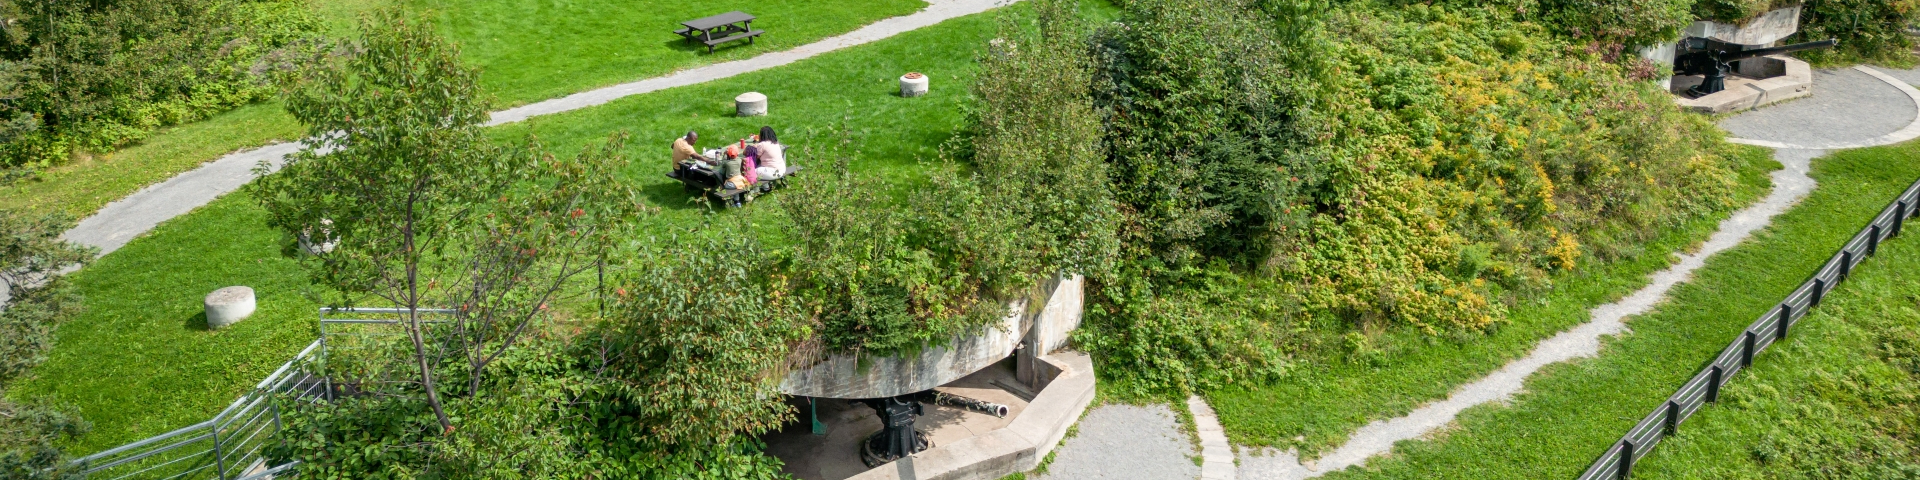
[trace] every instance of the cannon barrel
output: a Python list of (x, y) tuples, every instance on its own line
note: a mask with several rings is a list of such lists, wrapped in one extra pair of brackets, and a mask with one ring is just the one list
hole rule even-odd
[(1010, 412), (1009, 406), (952, 394), (934, 391), (928, 391), (921, 394), (918, 399), (921, 402), (941, 406), (955, 407), (1003, 418)]
[(1811, 42), (1775, 47), (1726, 52), (1718, 58), (1724, 61), (1730, 61), (1799, 51), (1833, 47), (1838, 45), (1837, 39), (1829, 39), (1821, 41)]

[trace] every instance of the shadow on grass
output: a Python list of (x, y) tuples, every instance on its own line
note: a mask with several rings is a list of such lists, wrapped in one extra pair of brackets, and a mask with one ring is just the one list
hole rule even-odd
[(688, 52), (703, 56), (711, 55), (716, 56), (725, 55), (732, 49), (758, 47), (757, 43), (750, 44), (748, 40), (737, 40), (715, 45), (711, 54), (707, 53), (707, 47), (702, 41), (687, 41), (676, 35), (672, 39), (661, 44), (671, 50), (682, 52)]
[(211, 331), (206, 314), (202, 311), (184, 319), (183, 326), (186, 330), (193, 331)]

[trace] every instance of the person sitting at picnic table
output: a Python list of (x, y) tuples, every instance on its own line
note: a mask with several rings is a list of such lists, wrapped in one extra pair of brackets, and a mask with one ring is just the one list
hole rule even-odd
[(777, 180), (785, 176), (787, 166), (784, 157), (784, 146), (778, 142), (775, 132), (771, 126), (763, 126), (758, 136), (758, 141), (755, 145), (757, 156), (757, 165), (756, 172), (758, 180)]
[(738, 145), (728, 146), (725, 152), (725, 158), (720, 160), (719, 177), (724, 179), (723, 187), (730, 189), (743, 189), (747, 187), (747, 182), (742, 173), (742, 161), (741, 157), (742, 150)]
[(711, 162), (694, 147), (698, 139), (697, 132), (689, 131), (686, 135), (673, 141), (671, 146), (672, 152), (672, 171), (678, 171), (691, 161)]

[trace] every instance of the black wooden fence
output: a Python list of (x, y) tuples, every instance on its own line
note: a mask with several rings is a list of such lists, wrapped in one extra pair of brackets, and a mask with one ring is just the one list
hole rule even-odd
[(1750, 325), (1697, 374), (1605, 451), (1578, 480), (1627, 479), (1635, 462), (1650, 453), (1654, 446), (1707, 403), (1717, 401), (1721, 388), (1734, 374), (1751, 365), (1755, 356), (1776, 341), (1786, 338), (1794, 325), (1804, 317), (1865, 258), (1874, 254), (1882, 241), (1899, 234), (1906, 219), (1913, 217), (1920, 206), (1920, 181), (1916, 181), (1848, 242), (1804, 283)]

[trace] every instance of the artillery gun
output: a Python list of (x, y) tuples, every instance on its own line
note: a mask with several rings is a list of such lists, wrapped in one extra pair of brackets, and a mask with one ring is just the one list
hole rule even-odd
[(1719, 92), (1725, 88), (1725, 78), (1733, 70), (1732, 63), (1740, 60), (1799, 51), (1833, 47), (1839, 43), (1833, 39), (1767, 48), (1752, 48), (1743, 45), (1728, 43), (1709, 38), (1689, 37), (1680, 42), (1674, 60), (1674, 71), (1676, 75), (1703, 75), (1703, 82), (1687, 90), (1688, 94), (1695, 98)]

